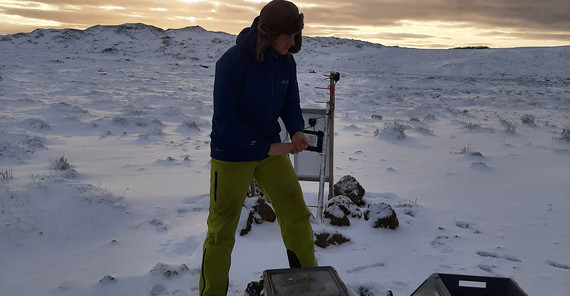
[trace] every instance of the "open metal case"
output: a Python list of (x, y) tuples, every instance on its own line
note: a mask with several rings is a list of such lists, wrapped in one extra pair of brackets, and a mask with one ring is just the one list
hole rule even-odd
[(324, 266), (322, 267), (304, 268), (282, 269), (265, 270), (263, 273), (265, 296), (350, 296), (346, 287), (339, 277), (335, 269), (330, 266)]
[(528, 296), (511, 278), (490, 277), (452, 274), (446, 274), (434, 273), (427, 279), (413, 292), (411, 296)]

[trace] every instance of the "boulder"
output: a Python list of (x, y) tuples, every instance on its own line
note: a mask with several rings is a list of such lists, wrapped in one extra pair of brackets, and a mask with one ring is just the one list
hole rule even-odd
[(381, 203), (377, 204), (369, 204), (367, 209), (364, 212), (364, 219), (367, 221), (371, 221), (373, 228), (380, 228), (395, 229), (399, 226), (399, 222), (396, 213), (391, 206), (385, 203)]
[(349, 175), (346, 175), (339, 180), (334, 186), (334, 196), (343, 195), (348, 197), (358, 206), (362, 206), (366, 203), (362, 200), (365, 193), (364, 189), (354, 177)]
[(325, 218), (329, 219), (329, 223), (332, 225), (337, 226), (350, 226), (350, 221), (347, 216), (340, 208), (338, 205), (333, 205), (331, 206), (326, 208), (323, 214), (324, 218)]
[(158, 263), (152, 268), (151, 273), (154, 275), (161, 275), (165, 277), (166, 278), (176, 277), (188, 272), (189, 270), (188, 266), (185, 264), (178, 265), (174, 265), (162, 263)]
[(252, 191), (252, 187), (250, 186), (249, 185), (248, 190), (246, 194), (246, 197), (253, 197), (264, 196), (263, 192), (262, 192), (257, 183), (254, 179), (253, 193)]
[[(276, 218), (276, 214), (272, 208), (267, 202), (265, 198), (259, 197), (261, 198), (258, 198), (256, 206), (254, 206), (254, 209), (257, 209), (257, 213), (259, 214), (259, 218), (261, 221), (274, 222), (275, 222)], [(259, 223), (256, 221), (257, 224), (261, 224), (259, 221)]]
[(340, 226), (350, 226), (350, 222), (349, 217), (361, 219), (362, 215), (362, 211), (354, 203), (349, 197), (343, 195), (339, 195), (329, 200), (324, 211), (324, 217), (329, 219), (331, 225)]
[(246, 290), (245, 291), (245, 295), (248, 296), (261, 296), (264, 286), (264, 281), (263, 279), (259, 281), (253, 281), (247, 284)]
[(240, 230), (240, 236), (244, 236), (251, 231), (253, 223), (260, 224), (264, 222), (273, 222), (277, 219), (274, 211), (271, 207), (267, 202), (267, 200), (263, 197), (259, 196), (253, 198), (258, 199), (254, 202), (256, 204), (251, 207), (246, 224), (244, 228)]
[(362, 212), (360, 208), (354, 203), (352, 199), (347, 196), (342, 195), (338, 195), (329, 200), (327, 204), (327, 208), (336, 205), (344, 214), (353, 218), (361, 218), (362, 216)]
[(340, 233), (336, 233), (332, 234), (325, 231), (322, 232), (317, 234), (315, 234), (316, 239), (315, 241), (315, 245), (324, 248), (331, 245), (340, 245), (346, 242), (350, 242), (350, 239), (345, 237), (341, 234)]

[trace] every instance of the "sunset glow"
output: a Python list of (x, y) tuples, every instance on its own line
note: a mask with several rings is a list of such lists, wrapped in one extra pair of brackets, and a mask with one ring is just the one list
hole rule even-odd
[[(380, 0), (328, 1), (294, 1), (305, 15), (305, 25), (304, 34), (308, 36), (331, 36), (364, 40), (394, 46), (425, 48), (445, 48), (465, 46), (512, 47), (533, 46), (557, 46), (570, 44), (570, 2), (566, 0), (548, 0), (539, 2), (530, 0), (496, 0), (490, 5), (487, 0), (457, 1), (425, 0)], [(159, 1), (151, 0), (135, 1), (131, 0), (123, 1), (91, 0), (78, 3), (65, 0), (11, 1), (0, 0), (0, 35), (34, 31), (37, 27), (63, 29), (67, 28), (84, 29), (96, 25), (117, 25), (125, 23), (143, 23), (165, 29), (199, 25), (210, 31), (221, 31), (236, 34), (251, 23), (268, 0), (241, 0), (211, 1), (197, 0)]]

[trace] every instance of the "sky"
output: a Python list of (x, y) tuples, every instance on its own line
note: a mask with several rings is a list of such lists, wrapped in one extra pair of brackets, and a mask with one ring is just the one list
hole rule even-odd
[[(303, 34), (309, 36), (331, 36), (364, 40), (385, 45), (420, 48), (445, 48), (471, 46), (487, 46), (495, 48), (513, 47), (570, 45), (570, 0), (349, 0), (300, 0), (294, 1), (305, 15), (305, 27)], [(31, 32), (37, 28), (49, 28), (64, 29), (68, 28), (83, 29), (96, 25), (117, 25), (127, 23), (144, 23), (164, 29), (174, 29), (198, 25), (210, 31), (220, 31), (236, 34), (249, 24), (268, 0), (225, 0), (213, 1), (191, 0), (129, 0), (125, 1), (93, 0), (76, 1), (66, 0), (48, 0), (26, 1), (0, 0), (0, 35)]]

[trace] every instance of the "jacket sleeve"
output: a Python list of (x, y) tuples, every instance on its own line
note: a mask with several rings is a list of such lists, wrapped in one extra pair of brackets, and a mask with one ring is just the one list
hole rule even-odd
[(240, 53), (237, 49), (232, 55), (227, 55), (219, 60), (216, 65), (213, 96), (214, 100), (213, 133), (224, 141), (231, 143), (233, 149), (243, 151), (262, 151), (269, 152), (270, 142), (262, 137), (259, 131), (251, 126), (239, 117), (239, 99), (244, 87), (244, 81), (247, 68), (245, 64), (239, 57)]
[(296, 65), (294, 60), (291, 55), (291, 67), (289, 87), (287, 97), (280, 116), (282, 119), (288, 132), (291, 137), (298, 131), (304, 132), (304, 118), (303, 120), (300, 104), (299, 88), (298, 85), (296, 71)]

